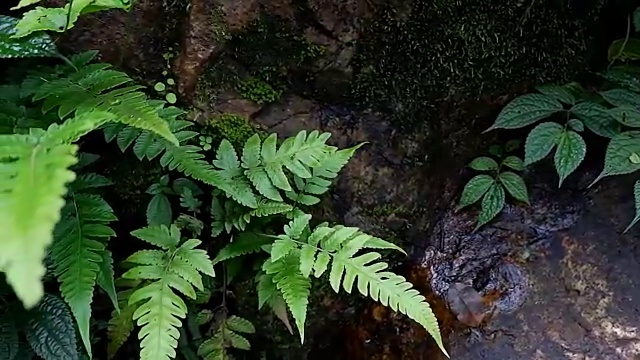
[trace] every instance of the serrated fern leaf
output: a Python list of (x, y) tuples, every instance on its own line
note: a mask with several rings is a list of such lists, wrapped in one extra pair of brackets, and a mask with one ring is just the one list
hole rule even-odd
[(43, 110), (48, 111), (57, 107), (59, 116), (63, 118), (73, 112), (77, 114), (92, 110), (106, 111), (114, 116), (113, 120), (136, 128), (153, 132), (161, 136), (177, 146), (178, 141), (165, 120), (161, 118), (156, 109), (144, 93), (139, 91), (140, 87), (132, 85), (133, 80), (123, 73), (112, 69), (109, 64), (91, 64), (81, 68), (76, 72), (55, 79), (46, 79), (35, 92), (33, 100), (44, 100)]
[(109, 223), (117, 219), (109, 205), (98, 195), (71, 192), (67, 197), (67, 202), (61, 212), (61, 221), (57, 224), (54, 234), (54, 240), (51, 253), (56, 275), (60, 284), (61, 295), (68, 304), (76, 320), (82, 341), (90, 357), (91, 353), (90, 331), (91, 305), (94, 289), (100, 269), (100, 265), (106, 252), (105, 243), (116, 233), (109, 227)]
[(68, 169), (76, 163), (77, 145), (55, 144), (47, 147), (46, 139), (31, 136), (1, 135), (0, 143), (0, 224), (3, 234), (0, 242), (0, 269), (6, 273), (7, 281), (27, 308), (34, 307), (44, 293), (41, 280), (46, 270), (43, 264), (46, 249), (51, 242), (53, 230), (60, 217), (60, 211), (64, 204), (63, 196), (66, 192), (66, 184), (74, 180), (76, 175)]
[(272, 242), (272, 239), (249, 232), (241, 233), (241, 234), (219, 251), (219, 252), (212, 262), (216, 264), (229, 259), (261, 251), (261, 247)]
[(250, 350), (251, 347), (249, 341), (239, 333), (247, 333), (251, 334), (255, 332), (253, 325), (247, 320), (237, 316), (233, 316), (224, 319), (212, 337), (204, 341), (198, 348), (198, 355), (206, 360), (224, 359), (228, 359), (227, 349), (232, 348), (242, 350)]
[(75, 330), (73, 320), (64, 302), (60, 299), (51, 295), (45, 295), (38, 307), (30, 312), (30, 318), (27, 324), (25, 331), (26, 338), (30, 345), (37, 355), (45, 360), (55, 360), (59, 359), (78, 360), (79, 356), (76, 345), (76, 341)]
[(285, 301), (294, 319), (300, 335), (302, 343), (304, 340), (304, 329), (311, 284), (309, 278), (303, 276), (299, 268), (299, 257), (294, 254), (276, 261), (267, 260), (263, 265), (263, 269), (267, 275), (273, 274), (273, 280)]
[(128, 300), (133, 290), (128, 290), (117, 293), (120, 312), (114, 310), (108, 323), (107, 332), (108, 341), (107, 350), (107, 358), (110, 359), (114, 358), (118, 350), (127, 340), (134, 328), (133, 315), (136, 309), (136, 306), (128, 303)]
[(187, 313), (187, 307), (184, 301), (174, 290), (191, 298), (196, 299), (195, 287), (203, 289), (200, 273), (213, 275), (213, 267), (205, 251), (194, 248), (201, 243), (198, 239), (189, 240), (179, 246), (180, 233), (178, 227), (172, 226), (170, 230), (164, 226), (150, 227), (133, 232), (133, 235), (165, 250), (143, 250), (133, 254), (126, 261), (137, 265), (122, 275), (124, 279), (151, 281), (134, 291), (129, 298), (129, 304), (138, 304), (133, 316), (140, 328), (139, 335), (141, 342), (140, 359), (145, 360), (167, 360), (175, 357), (180, 334), (178, 329)]

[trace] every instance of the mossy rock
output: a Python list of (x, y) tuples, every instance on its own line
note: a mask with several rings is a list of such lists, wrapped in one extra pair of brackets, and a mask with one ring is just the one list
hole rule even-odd
[(204, 130), (203, 133), (212, 137), (212, 142), (216, 147), (223, 139), (227, 139), (238, 150), (242, 149), (245, 143), (249, 138), (258, 132), (257, 128), (249, 121), (251, 120), (239, 115), (226, 113), (218, 116), (208, 121), (207, 126)]
[(358, 45), (356, 79), (353, 85), (353, 96), (363, 105), (387, 108), (400, 117), (424, 122), (424, 111), (443, 99), (466, 99), (509, 92), (515, 85), (551, 82), (564, 83), (587, 69), (587, 44), (589, 37), (587, 30), (595, 21), (603, 0), (594, 0), (589, 12), (578, 17), (564, 1), (545, 2), (525, 0), (514, 1), (472, 0), (463, 2), (446, 0), (415, 0), (411, 9), (397, 11), (391, 8), (381, 9), (382, 15), (370, 24)]

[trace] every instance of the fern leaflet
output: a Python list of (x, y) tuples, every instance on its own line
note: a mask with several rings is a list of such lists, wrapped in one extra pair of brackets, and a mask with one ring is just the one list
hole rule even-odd
[(246, 319), (236, 316), (232, 316), (224, 319), (212, 337), (204, 341), (198, 348), (198, 355), (205, 360), (216, 360), (229, 359), (227, 353), (227, 349), (232, 348), (243, 350), (250, 350), (250, 343), (242, 334), (251, 334), (255, 333), (255, 327)]
[(175, 290), (193, 299), (197, 298), (194, 286), (200, 290), (204, 289), (200, 273), (214, 277), (213, 265), (205, 251), (196, 248), (201, 242), (195, 239), (189, 240), (180, 245), (180, 230), (176, 227), (154, 226), (135, 231), (131, 234), (142, 240), (159, 247), (164, 250), (142, 250), (131, 255), (126, 261), (138, 265), (126, 272), (122, 278), (136, 280), (148, 280), (148, 283), (133, 292), (129, 299), (129, 304), (138, 304), (133, 316), (140, 328), (141, 349), (140, 356), (141, 360), (161, 360), (175, 357), (180, 334), (178, 329), (181, 325), (180, 319), (186, 317), (187, 307), (183, 299), (174, 292)]

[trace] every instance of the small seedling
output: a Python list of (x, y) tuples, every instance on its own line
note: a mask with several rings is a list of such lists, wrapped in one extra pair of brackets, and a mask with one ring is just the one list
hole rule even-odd
[(198, 138), (200, 146), (203, 150), (207, 151), (211, 149), (212, 148), (212, 144), (213, 138), (210, 136), (204, 135), (200, 135)]

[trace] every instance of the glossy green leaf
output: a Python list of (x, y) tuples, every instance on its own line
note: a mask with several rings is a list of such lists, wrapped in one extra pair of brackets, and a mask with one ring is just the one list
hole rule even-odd
[(154, 195), (147, 208), (147, 220), (149, 225), (171, 225), (173, 217), (172, 211), (171, 204), (168, 198), (163, 194)]
[(536, 90), (563, 103), (573, 105), (576, 100), (572, 93), (564, 87), (557, 85), (549, 84), (547, 85), (536, 86)]
[(635, 216), (633, 219), (624, 231), (625, 233), (629, 230), (639, 221), (640, 221), (640, 180), (639, 180), (635, 182), (634, 187), (634, 192), (635, 212)]
[(476, 202), (480, 199), (495, 182), (493, 178), (485, 174), (481, 174), (476, 176), (469, 181), (466, 185), (463, 191), (457, 210), (459, 210)]
[(52, 57), (58, 54), (55, 44), (49, 35), (45, 33), (32, 34), (21, 38), (15, 38), (11, 37), (15, 34), (15, 27), (18, 23), (20, 19), (4, 15), (0, 15), (0, 58), (33, 57)]
[(510, 171), (506, 171), (499, 174), (499, 179), (502, 184), (507, 191), (516, 199), (523, 202), (529, 204), (529, 200), (528, 193), (524, 180), (518, 175)]
[(548, 122), (537, 125), (529, 134), (525, 143), (525, 159), (524, 164), (527, 166), (544, 158), (548, 155), (557, 143), (558, 139), (563, 132), (563, 127), (557, 123), (549, 122)]
[(498, 168), (498, 164), (494, 159), (487, 157), (478, 157), (473, 160), (468, 166), (473, 169), (478, 171), (482, 171), (497, 170)]
[(580, 119), (589, 130), (600, 136), (611, 138), (615, 137), (616, 135), (620, 133), (620, 127), (618, 123), (608, 111), (608, 109), (601, 105), (591, 102), (582, 102), (577, 104), (570, 110), (573, 115)]
[(635, 92), (640, 92), (640, 67), (628, 65), (622, 65), (613, 67), (600, 75), (610, 81), (619, 84), (628, 89)]
[(622, 124), (629, 127), (640, 127), (640, 110), (632, 106), (628, 105), (623, 105), (608, 110), (612, 117)]
[(640, 154), (640, 131), (629, 131), (621, 134), (611, 140), (607, 148), (605, 159), (604, 168), (600, 175), (598, 176), (590, 186), (594, 184), (601, 179), (607, 176), (628, 174), (636, 171), (640, 169), (640, 164), (634, 164), (630, 158), (633, 153)]
[(566, 178), (566, 177), (576, 170), (580, 163), (583, 161), (586, 154), (586, 144), (581, 136), (577, 133), (573, 131), (566, 131), (559, 137), (558, 146), (554, 158), (555, 167), (559, 176), (559, 187)]
[(113, 263), (113, 258), (111, 252), (107, 251), (100, 252), (102, 259), (99, 265), (100, 269), (98, 275), (96, 279), (96, 283), (106, 292), (113, 305), (115, 310), (118, 312), (120, 311), (118, 302), (117, 295), (115, 288), (114, 274)]
[(516, 156), (509, 156), (503, 160), (502, 165), (503, 165), (517, 171), (523, 171), (525, 168), (523, 160)]
[(528, 94), (519, 97), (510, 102), (499, 114), (495, 122), (487, 131), (500, 128), (509, 129), (519, 128), (527, 126), (550, 116), (555, 113), (563, 110), (562, 104), (550, 96), (542, 94)]
[(477, 220), (477, 224), (474, 231), (478, 230), (480, 227), (486, 224), (494, 218), (500, 213), (504, 206), (505, 200), (505, 193), (503, 188), (499, 183), (494, 183), (486, 193), (483, 198), (481, 204), (481, 209)]
[(581, 121), (577, 119), (570, 119), (567, 124), (571, 129), (577, 132), (583, 132), (584, 130), (584, 123)]
[(76, 344), (76, 335), (74, 321), (65, 303), (60, 299), (51, 295), (45, 295), (37, 308), (30, 313), (31, 317), (26, 327), (25, 332), (27, 340), (36, 354), (45, 360), (79, 360), (79, 355)]

